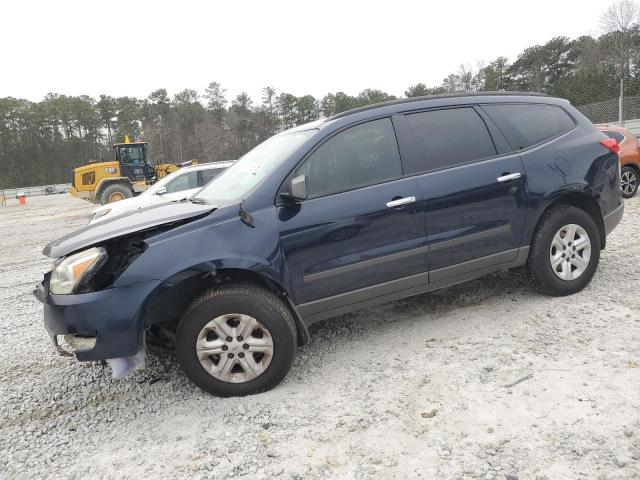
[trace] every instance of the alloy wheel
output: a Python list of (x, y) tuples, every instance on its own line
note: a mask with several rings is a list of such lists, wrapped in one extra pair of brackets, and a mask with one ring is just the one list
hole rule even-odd
[(627, 169), (622, 173), (621, 180), (621, 186), (623, 193), (627, 196), (633, 196), (638, 186), (638, 181), (637, 174), (631, 169)]
[(268, 367), (273, 357), (273, 341), (271, 335), (264, 325), (251, 316), (242, 314), (226, 314), (215, 318), (206, 324), (199, 333), (196, 343), (196, 352), (200, 363), (208, 373), (218, 380), (230, 383), (243, 383), (254, 379), (263, 373)]
[(562, 227), (557, 231), (552, 240), (549, 254), (549, 258), (553, 272), (561, 279), (567, 281), (571, 281), (580, 277), (585, 271), (589, 265), (591, 254), (591, 242), (589, 236), (584, 228), (576, 224), (569, 224)]

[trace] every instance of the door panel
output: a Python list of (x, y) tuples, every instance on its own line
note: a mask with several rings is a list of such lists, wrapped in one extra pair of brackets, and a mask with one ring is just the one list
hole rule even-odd
[[(303, 202), (279, 206), (280, 235), (281, 245), (288, 269), (290, 289), (298, 305), (318, 300), (313, 309), (320, 309), (327, 305), (319, 300), (334, 297), (330, 302), (333, 307), (355, 301), (353, 295), (338, 295), (420, 273), (412, 282), (428, 282), (424, 208), (417, 178), (402, 178), (403, 169), (392, 119), (385, 117), (350, 126), (324, 139), (292, 173), (291, 178), (304, 178), (307, 198)], [(375, 292), (361, 291), (356, 295), (359, 299)], [(287, 181), (284, 194), (290, 192)], [(399, 282), (391, 288), (402, 288)]]
[[(417, 179), (413, 177), (389, 182), (305, 201), (298, 204), (278, 207), (281, 246), (286, 260), (291, 290), (296, 304), (309, 302), (427, 271), (427, 258), (423, 204)], [(387, 202), (416, 196), (415, 202), (393, 207), (387, 207)], [(428, 279), (425, 272), (424, 283)]]
[(492, 135), (485, 121), (474, 107), (464, 106), (407, 113), (398, 123), (401, 141), (407, 144), (409, 171), (416, 173), (425, 202), (427, 240), (429, 247), (430, 282), (458, 275), (466, 269), (483, 268), (515, 259), (524, 223), (527, 193), (524, 167), (518, 155), (498, 156), (498, 151), (503, 152), (506, 143), (497, 131)]
[[(427, 237), (429, 245), (431, 271), (507, 251), (511, 253), (494, 257), (497, 264), (515, 259), (520, 242), (526, 211), (526, 175), (520, 158), (514, 155), (507, 157), (478, 162), (422, 175), (419, 180), (425, 199)], [(497, 178), (520, 172), (521, 177), (501, 182)], [(430, 280), (435, 281), (447, 276), (445, 271), (442, 275), (434, 274)]]
[(143, 165), (130, 164), (126, 164), (122, 163), (120, 167), (121, 176), (129, 178), (132, 181), (141, 181), (145, 180)]

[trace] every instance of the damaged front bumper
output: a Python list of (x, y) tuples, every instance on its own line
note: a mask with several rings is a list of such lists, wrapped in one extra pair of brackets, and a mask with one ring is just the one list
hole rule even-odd
[(110, 288), (96, 292), (66, 295), (57, 295), (47, 292), (48, 277), (43, 282), (35, 287), (34, 294), (44, 305), (44, 325), (54, 345), (62, 355), (74, 356), (81, 361), (102, 360), (132, 356), (141, 350), (144, 309), (145, 301), (160, 282), (148, 281), (126, 286)]
[(94, 348), (97, 340), (97, 336), (81, 336), (73, 334), (69, 334), (65, 335), (54, 335), (52, 338), (54, 344), (61, 356), (74, 356), (76, 353), (90, 350)]

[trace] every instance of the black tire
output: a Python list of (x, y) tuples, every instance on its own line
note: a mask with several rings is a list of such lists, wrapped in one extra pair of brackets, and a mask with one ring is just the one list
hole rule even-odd
[[(597, 268), (599, 262), (601, 241), (599, 231), (592, 217), (585, 211), (569, 205), (562, 205), (552, 208), (543, 215), (539, 222), (534, 235), (527, 264), (528, 270), (537, 289), (542, 292), (554, 296), (564, 296), (576, 293), (583, 289), (591, 280)], [(568, 224), (576, 224), (584, 229), (589, 237), (591, 245), (591, 252), (588, 265), (580, 276), (572, 280), (564, 280), (554, 273), (550, 258), (553, 238), (560, 229)]]
[(628, 199), (634, 197), (638, 191), (638, 187), (640, 180), (638, 172), (636, 169), (630, 166), (624, 166), (621, 170), (621, 178), (623, 198)]
[[(263, 288), (250, 285), (229, 284), (213, 288), (202, 295), (192, 303), (177, 326), (175, 349), (178, 362), (185, 375), (195, 384), (206, 392), (223, 397), (244, 395), (258, 393), (271, 389), (285, 377), (291, 367), (297, 344), (296, 327), (294, 320), (286, 304), (274, 294)], [(201, 330), (214, 318), (231, 313), (248, 315), (259, 321), (268, 331), (273, 342), (273, 353), (270, 363), (260, 375), (243, 383), (230, 383), (216, 378), (205, 369), (198, 358), (196, 351), (196, 343)]]
[(125, 199), (133, 197), (133, 193), (131, 189), (125, 185), (121, 183), (116, 183), (106, 186), (100, 195), (100, 203), (104, 205), (118, 200), (113, 200), (114, 197), (123, 197), (118, 199), (120, 200)]

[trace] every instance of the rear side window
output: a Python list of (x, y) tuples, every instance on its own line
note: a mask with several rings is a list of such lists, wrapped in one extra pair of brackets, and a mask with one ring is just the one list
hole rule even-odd
[(380, 183), (402, 175), (402, 170), (395, 133), (390, 118), (384, 118), (355, 126), (342, 131), (322, 144), (296, 171), (294, 177), (305, 173), (307, 181), (307, 190), (309, 198), (313, 198), (350, 190), (362, 186)]
[(412, 167), (418, 171), (428, 171), (470, 162), (494, 156), (496, 151), (493, 141), (483, 120), (473, 108), (465, 107), (424, 112), (406, 115), (408, 126), (414, 140), (418, 147), (418, 165)]
[(565, 133), (574, 128), (576, 122), (561, 108), (553, 105), (531, 104), (495, 104), (483, 106), (505, 136), (513, 149), (520, 150), (535, 145)]

